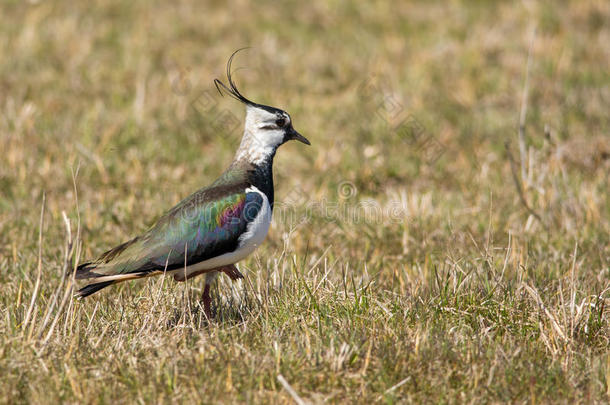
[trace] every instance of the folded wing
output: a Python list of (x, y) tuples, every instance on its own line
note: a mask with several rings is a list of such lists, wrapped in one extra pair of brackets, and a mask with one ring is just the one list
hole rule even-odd
[(203, 190), (187, 198), (162, 217), (144, 234), (116, 247), (100, 256), (96, 261), (83, 264), (77, 270), (76, 278), (83, 279), (120, 275), (125, 275), (126, 280), (132, 275), (136, 278), (145, 276), (149, 273), (176, 269), (198, 263), (223, 254), (235, 251), (239, 244), (239, 238), (247, 229), (248, 224), (256, 218), (263, 205), (263, 199), (259, 193), (247, 192), (242, 188), (219, 196), (219, 190)]

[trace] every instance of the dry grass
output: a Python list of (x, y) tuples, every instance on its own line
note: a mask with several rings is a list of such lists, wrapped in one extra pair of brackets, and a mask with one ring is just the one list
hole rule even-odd
[[(351, 402), (607, 402), (610, 394), (609, 311), (610, 284), (609, 115), (610, 7), (606, 1), (493, 3), (470, 2), (356, 5), (344, 3), (277, 3), (123, 2), (105, 1), (90, 3), (5, 1), (0, 7), (0, 330), (0, 397), (3, 402)], [(161, 278), (114, 287), (83, 301), (74, 301), (64, 270), (137, 233), (184, 196), (213, 180), (231, 160), (240, 130), (218, 126), (227, 113), (242, 121), (242, 107), (212, 92), (212, 78), (221, 76), (229, 53), (245, 44), (255, 47), (239, 56), (237, 78), (248, 98), (286, 108), (293, 116), (295, 127), (312, 141), (311, 149), (289, 144), (280, 149), (275, 165), (277, 201), (275, 223), (265, 246), (241, 265), (246, 282), (219, 281), (216, 320), (206, 323), (198, 303), (201, 281), (178, 285)], [(522, 100), (526, 100), (522, 142), (517, 138)]]

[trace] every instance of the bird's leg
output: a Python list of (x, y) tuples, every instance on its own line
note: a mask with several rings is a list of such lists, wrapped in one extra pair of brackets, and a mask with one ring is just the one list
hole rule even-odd
[(210, 292), (213, 283), (215, 279), (218, 274), (218, 271), (210, 271), (206, 273), (205, 280), (204, 290), (202, 294), (201, 301), (203, 305), (205, 314), (208, 320), (212, 319), (213, 315), (211, 307), (212, 300)]
[(210, 286), (211, 284), (207, 282), (207, 279), (206, 282), (203, 293), (202, 294), (201, 300), (203, 304), (204, 308), (204, 312), (207, 318), (210, 319), (212, 318), (211, 305)]
[(236, 280), (244, 278), (243, 274), (238, 270), (234, 264), (232, 264), (218, 269), (218, 270), (223, 272), (224, 273), (228, 276), (229, 276), (232, 281), (236, 281)]
[(211, 295), (210, 293), (211, 285), (220, 271), (224, 273), (233, 281), (244, 278), (243, 274), (232, 264), (230, 265), (224, 266), (212, 269), (206, 269), (194, 272), (187, 276), (182, 272), (179, 271), (174, 274), (174, 281), (182, 282), (200, 275), (205, 275), (205, 281), (204, 290), (201, 297), (201, 302), (203, 305), (205, 314), (208, 319), (212, 319), (211, 302)]

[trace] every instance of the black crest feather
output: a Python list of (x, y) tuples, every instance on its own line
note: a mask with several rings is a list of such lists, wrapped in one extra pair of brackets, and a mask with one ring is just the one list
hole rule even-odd
[(243, 103), (247, 105), (251, 105), (256, 106), (257, 104), (248, 99), (240, 93), (235, 84), (232, 78), (231, 67), (234, 56), (239, 52), (245, 49), (248, 49), (248, 47), (244, 48), (241, 48), (235, 51), (230, 57), (227, 63), (226, 73), (229, 86), (226, 86), (223, 82), (218, 79), (214, 79), (214, 83), (218, 91), (222, 96), (221, 86), (228, 95)]
[(263, 109), (271, 113), (279, 114), (283, 114), (283, 111), (277, 108), (266, 105), (256, 103), (248, 99), (240, 93), (232, 78), (232, 74), (231, 69), (233, 59), (236, 54), (241, 51), (250, 47), (245, 47), (237, 50), (231, 55), (227, 63), (226, 73), (229, 86), (226, 86), (223, 82), (218, 79), (214, 79), (214, 83), (217, 89), (222, 96), (223, 94), (222, 89), (231, 97), (249, 106), (258, 108)]

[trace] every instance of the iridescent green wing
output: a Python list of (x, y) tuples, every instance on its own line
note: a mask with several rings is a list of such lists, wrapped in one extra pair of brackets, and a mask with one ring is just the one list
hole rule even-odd
[(235, 250), (238, 246), (240, 237), (247, 229), (248, 224), (254, 220), (263, 207), (263, 197), (258, 192), (247, 192), (243, 189), (224, 194), (226, 187), (207, 189), (194, 194), (183, 201), (173, 209), (160, 218), (158, 222), (144, 234), (103, 254), (97, 261), (80, 266), (77, 278), (87, 278), (110, 275), (170, 270), (194, 264)]

